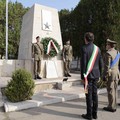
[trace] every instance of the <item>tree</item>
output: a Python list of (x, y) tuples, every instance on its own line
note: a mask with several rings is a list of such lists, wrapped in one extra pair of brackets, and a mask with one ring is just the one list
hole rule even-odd
[[(12, 56), (12, 58), (17, 58), (19, 45), (20, 35), (21, 26), (22, 22), (22, 18), (23, 16), (29, 8), (24, 8), (22, 4), (17, 2), (14, 3), (10, 2), (9, 1), (8, 8), (8, 55), (9, 57)], [(1, 42), (0, 46), (0, 50), (1, 58), (4, 54), (5, 56), (5, 35), (6, 29), (5, 27), (6, 23), (5, 19), (6, 21), (5, 17), (6, 9), (6, 0), (1, 0), (0, 3), (0, 9), (1, 7), (0, 12), (0, 44)]]
[(5, 53), (5, 0), (1, 0), (0, 3), (0, 50), (1, 58)]
[[(63, 17), (60, 16), (61, 29), (65, 29), (64, 28), (63, 22), (65, 21), (69, 22), (68, 21), (67, 19), (70, 18), (71, 24), (73, 29), (68, 29), (67, 33), (72, 33), (72, 42), (74, 51), (74, 55), (79, 57), (80, 55), (80, 53), (78, 49), (84, 44), (84, 36), (85, 32), (91, 31), (92, 32), (95, 34), (95, 42), (101, 49), (104, 54), (105, 49), (106, 39), (108, 38), (112, 40), (114, 40), (118, 42), (118, 47), (120, 50), (120, 33), (119, 35), (120, 27), (120, 0), (81, 0), (72, 12), (71, 10), (69, 16), (63, 18)], [(62, 36), (66, 35), (64, 34), (66, 33), (62, 32)], [(64, 21), (63, 20), (64, 18)]]
[(14, 3), (10, 2), (9, 3), (9, 11), (8, 15), (9, 13), (9, 17), (8, 21), (9, 19), (9, 25), (8, 23), (9, 27), (9, 37), (8, 35), (9, 39), (9, 55), (11, 55), (15, 58), (17, 58), (18, 54), (19, 42), (20, 38), (20, 34), (22, 22), (22, 18), (23, 16), (29, 8), (24, 8), (22, 4), (17, 2)]
[(60, 11), (59, 14), (60, 23), (62, 35), (63, 42), (65, 42), (69, 37), (69, 30), (70, 32), (69, 28), (70, 20), (69, 21), (69, 16), (71, 12), (68, 10), (66, 9), (64, 9)]
[[(120, 21), (120, 1), (118, 0), (96, 0), (81, 0), (81, 1), (76, 9), (80, 11), (79, 14), (81, 14), (81, 20), (82, 24), (81, 26), (84, 32), (90, 30), (88, 31), (92, 31), (95, 35), (95, 42), (103, 51), (105, 48), (106, 39), (109, 38), (118, 42), (118, 43), (120, 47), (120, 40), (119, 42), (120, 36), (119, 32), (120, 28), (120, 25), (119, 27)], [(103, 47), (104, 45), (104, 49)], [(84, 28), (86, 29), (83, 29)]]

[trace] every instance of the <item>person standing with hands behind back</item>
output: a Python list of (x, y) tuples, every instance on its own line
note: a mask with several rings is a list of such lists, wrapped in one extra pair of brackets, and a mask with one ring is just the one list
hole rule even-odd
[(120, 53), (116, 50), (115, 49), (115, 45), (117, 44), (116, 42), (109, 39), (107, 39), (106, 48), (107, 51), (105, 55), (105, 59), (104, 62), (105, 60), (104, 69), (103, 80), (106, 81), (107, 90), (108, 96), (108, 106), (103, 108), (105, 111), (114, 112), (116, 111), (117, 107), (117, 95), (118, 97), (117, 91), (118, 81), (120, 78), (119, 66), (120, 58)]
[(99, 79), (102, 72), (103, 66), (103, 62), (100, 49), (94, 44), (93, 45), (94, 38), (94, 34), (90, 32), (86, 32), (84, 38), (85, 44), (82, 48), (81, 61), (81, 78), (84, 82), (84, 86), (86, 98), (87, 113), (86, 114), (82, 114), (82, 117), (85, 119), (92, 120), (92, 118), (97, 119), (98, 102), (97, 87), (97, 83)]
[(38, 35), (36, 38), (36, 44), (35, 42), (32, 46), (32, 56), (34, 59), (34, 75), (35, 75), (34, 79), (41, 79), (40, 73), (41, 71), (41, 61), (43, 57), (44, 51), (43, 46), (44, 45), (40, 43), (40, 38)]
[(73, 55), (73, 50), (71, 45), (70, 44), (70, 40), (68, 40), (67, 42), (66, 40), (66, 45), (64, 45), (63, 50), (63, 55), (64, 67), (64, 71), (65, 77), (71, 77), (70, 72), (70, 65), (72, 61)]

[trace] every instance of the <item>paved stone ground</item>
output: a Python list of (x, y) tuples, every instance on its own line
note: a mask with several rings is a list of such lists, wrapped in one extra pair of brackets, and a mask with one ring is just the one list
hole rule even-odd
[[(60, 101), (62, 101), (59, 99), (62, 99), (66, 94), (69, 97), (72, 91), (76, 91), (75, 92), (77, 91), (73, 89), (73, 90), (71, 88), (70, 93), (70, 94), (68, 94), (67, 93), (69, 92), (69, 88), (67, 92), (66, 90), (65, 94), (63, 91), (63, 94), (61, 93), (62, 91), (46, 91), (38, 93), (35, 93), (33, 97), (33, 100), (35, 100), (35, 102), (33, 102), (33, 104), (26, 105), (28, 106), (26, 107), (30, 106), (29, 107), (32, 105), (32, 107), (35, 107), (42, 101), (42, 103), (47, 104), (51, 102)], [(62, 82), (62, 79), (64, 78), (54, 79), (47, 79), (43, 78), (42, 80), (35, 80), (35, 84), (37, 85), (38, 84), (44, 84), (54, 82)], [(9, 77), (0, 77), (0, 88), (4, 87), (6, 86), (8, 81), (10, 81), (11, 78)], [(77, 80), (78, 82), (80, 78), (80, 74), (72, 74), (72, 78), (71, 76), (68, 80), (70, 81), (74, 81), (73, 82)], [(6, 100), (2, 98), (1, 91), (0, 93), (0, 107), (3, 106), (3, 99), (4, 101)], [(52, 94), (53, 97), (46, 96), (44, 95), (46, 92), (50, 94)], [(52, 98), (55, 98), (55, 93), (58, 98), (57, 99), (53, 99), (54, 100), (56, 100), (54, 101), (52, 101), (52, 99), (51, 100), (51, 101), (48, 99)], [(20, 106), (21, 102), (18, 107), (17, 105), (18, 109), (19, 111), (20, 109), (18, 108), (21, 108), (21, 105)], [(17, 106), (13, 105), (14, 108), (17, 108), (15, 107)], [(81, 90), (79, 90), (80, 88), (78, 87), (79, 92)], [(33, 106), (34, 103), (36, 105), (34, 106)], [(24, 104), (22, 107), (23, 108), (24, 108)], [(43, 99), (47, 98), (46, 99), (46, 100)], [(4, 102), (7, 103), (7, 102), (8, 101)], [(10, 107), (12, 106), (11, 104)], [(74, 96), (74, 93), (73, 94)], [(59, 96), (60, 95), (62, 96)]]
[[(86, 113), (86, 109), (85, 98), (82, 98), (74, 100), (63, 102), (64, 103), (59, 103), (48, 105), (42, 106), (35, 108), (24, 110), (19, 111), (15, 112), (10, 112), (6, 113), (4, 112), (4, 108), (2, 107), (0, 107), (0, 120), (54, 120), (58, 119), (65, 120), (85, 120), (81, 117), (81, 113), (82, 114)], [(98, 120), (120, 120), (120, 106), (118, 106), (117, 111), (114, 113), (107, 112), (102, 109), (103, 107), (107, 106), (107, 94), (102, 94), (100, 95), (99, 96), (99, 101), (98, 116)], [(2, 98), (0, 94), (0, 105), (2, 106)], [(0, 86), (4, 86), (4, 82), (6, 81), (0, 81), (1, 85)], [(120, 104), (120, 92), (119, 90), (119, 96), (118, 101)], [(75, 93), (78, 93), (79, 91), (79, 89), (76, 89)]]
[[(50, 105), (40, 107), (36, 108), (30, 109), (14, 112), (4, 113), (4, 112), (3, 108), (0, 108), (0, 120), (57, 120), (55, 119), (64, 120), (83, 120), (83, 118), (81, 118), (81, 114), (84, 114), (86, 112), (86, 108), (85, 99), (83, 98), (79, 99), (78, 99), (61, 103), (58, 103)], [(102, 109), (103, 107), (107, 106), (107, 94), (101, 94), (103, 95), (99, 95), (99, 101), (98, 116), (98, 120), (120, 120), (120, 106), (118, 106), (117, 111), (115, 113), (107, 112)], [(120, 90), (119, 93), (119, 97), (118, 102), (120, 102)]]

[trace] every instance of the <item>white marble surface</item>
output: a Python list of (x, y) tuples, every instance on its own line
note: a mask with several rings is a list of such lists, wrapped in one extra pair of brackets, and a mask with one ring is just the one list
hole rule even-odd
[[(37, 4), (35, 4), (34, 6), (33, 4), (33, 8), (32, 6), (29, 11), (23, 16), (22, 27), (21, 31), (20, 40), (19, 52), (18, 59), (31, 59), (31, 46), (32, 44), (30, 43), (35, 43), (36, 41), (36, 36), (40, 36), (40, 38), (48, 37), (52, 37), (52, 38), (56, 39), (59, 44), (62, 50), (63, 46), (62, 42), (61, 33), (59, 19), (58, 14), (58, 10), (53, 8)], [(46, 10), (51, 12), (52, 20), (52, 31), (47, 31), (42, 29), (42, 10)], [(61, 55), (59, 54), (58, 53), (57, 59), (61, 59)]]
[[(0, 60), (0, 77), (11, 77), (13, 72), (18, 69), (23, 68), (30, 72), (33, 76), (34, 78), (33, 71), (34, 65), (34, 61), (32, 60), (28, 60), (24, 59), (26, 60)], [(53, 62), (54, 62), (55, 68), (55, 72), (54, 70), (54, 69), (50, 68), (46, 68), (48, 67), (44, 64), (48, 63), (47, 60), (42, 60), (41, 69), (41, 73), (40, 73), (43, 78), (46, 78), (46, 74), (48, 73), (45, 72), (49, 72), (48, 74), (49, 74), (48, 78), (54, 78), (63, 77), (63, 61), (61, 60), (54, 61), (50, 60), (48, 61)], [(57, 75), (55, 76), (53, 76), (53, 73), (56, 72)]]
[(71, 87), (72, 85), (72, 83), (70, 82), (59, 82), (58, 85), (58, 89), (63, 90), (65, 90)]

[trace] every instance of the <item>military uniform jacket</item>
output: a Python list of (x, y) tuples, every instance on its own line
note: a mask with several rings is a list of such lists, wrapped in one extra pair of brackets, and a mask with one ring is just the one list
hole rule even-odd
[(38, 43), (34, 43), (32, 46), (32, 54), (34, 55), (34, 59), (37, 60), (41, 60), (43, 57), (44, 52), (43, 45), (44, 44)]
[[(94, 46), (93, 43), (89, 43), (87, 44), (82, 47), (81, 56), (81, 79), (85, 79), (84, 78), (83, 74), (86, 73), (87, 65), (92, 54)], [(103, 59), (102, 58), (100, 49), (99, 48), (98, 54), (96, 58), (96, 61), (95, 62), (92, 70), (89, 74), (87, 78), (89, 79), (87, 80), (92, 79), (99, 79), (100, 75), (101, 77), (103, 66)]]
[(71, 45), (64, 45), (63, 50), (63, 56), (66, 61), (72, 61), (73, 55), (73, 50)]
[(118, 60), (118, 62), (111, 68), (110, 69), (111, 60), (112, 62), (115, 58), (118, 52), (118, 51), (113, 48), (113, 49), (107, 51), (105, 55), (104, 62), (105, 60), (104, 69), (104, 78), (107, 80), (113, 80), (111, 81), (115, 80), (119, 80), (120, 78), (119, 66), (120, 60)]

